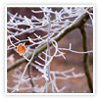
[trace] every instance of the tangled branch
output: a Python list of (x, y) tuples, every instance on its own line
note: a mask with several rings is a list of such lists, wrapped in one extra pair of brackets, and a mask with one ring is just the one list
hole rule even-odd
[[(18, 53), (18, 54), (23, 57), (19, 59), (12, 64), (7, 67), (7, 72), (8, 72), (21, 64), (21, 63), (26, 62), (28, 62), (27, 63), (22, 74), (20, 71), (15, 69), (15, 73), (17, 75), (13, 75), (14, 77), (18, 79), (19, 80), (15, 80), (18, 84), (12, 88), (10, 87), (7, 88), (13, 91), (10, 93), (13, 93), (22, 89), (20, 86), (23, 82), (28, 86), (26, 89), (32, 89), (32, 91), (37, 92), (48, 92), (48, 87), (51, 83), (52, 87), (52, 92), (60, 92), (64, 90), (66, 88), (64, 87), (63, 87), (60, 89), (59, 90), (56, 84), (56, 79), (66, 79), (74, 77), (82, 77), (84, 74), (78, 73), (80, 74), (76, 74), (72, 71), (75, 69), (73, 69), (66, 71), (61, 72), (55, 71), (51, 71), (50, 68), (50, 64), (54, 57), (58, 57), (62, 56), (65, 60), (66, 58), (63, 51), (64, 50), (66, 50), (71, 52), (84, 54), (85, 56), (89, 53), (93, 52), (92, 50), (88, 51), (84, 49), (84, 51), (83, 52), (75, 51), (71, 49), (71, 44), (69, 44), (69, 48), (59, 48), (57, 42), (59, 41), (67, 34), (71, 31), (77, 28), (80, 28), (83, 32), (82, 28), (79, 27), (82, 26), (83, 26), (90, 17), (92, 21), (91, 13), (93, 12), (92, 7), (89, 11), (84, 7), (74, 7), (76, 8), (69, 7), (71, 8), (65, 7), (63, 7), (59, 10), (61, 11), (53, 11), (52, 8), (44, 7), (40, 7), (40, 10), (38, 11), (32, 10), (33, 13), (42, 13), (44, 17), (40, 18), (35, 17), (37, 16), (32, 15), (32, 16), (30, 19), (25, 16), (23, 17), (17, 13), (14, 15), (9, 12), (8, 13), (11, 19), (7, 22), (7, 31), (10, 35), (7, 36), (7, 41), (11, 42), (9, 43), (11, 44), (7, 46), (7, 50), (12, 50), (12, 49)], [(25, 73), (28, 68), (30, 65), (36, 68), (42, 75), (38, 77), (31, 77), (29, 72), (29, 74), (30, 78), (25, 77)], [(44, 78), (46, 82), (45, 85), (40, 88), (36, 85), (33, 86), (33, 85), (32, 81), (42, 79), (40, 78)], [(35, 38), (27, 37), (27, 39), (20, 40), (18, 37), (26, 33), (35, 35)], [(39, 58), (40, 59), (46, 64), (39, 63), (36, 59), (35, 63), (32, 63), (32, 61), (37, 54)], [(48, 34), (41, 36), (34, 32), (38, 30), (39, 30)], [(55, 49), (53, 54), (51, 56), (50, 49), (52, 47)], [(27, 28), (26, 29), (18, 27), (20, 26), (24, 26)], [(64, 77), (59, 77), (55, 75), (59, 74), (63, 76)], [(72, 72), (72, 75), (67, 75), (68, 72)], [(46, 57), (45, 58), (41, 57), (40, 54), (42, 54)], [(28, 45), (25, 44), (27, 41), (31, 43)], [(17, 71), (21, 73), (20, 75), (16, 73), (16, 71)], [(16, 40), (18, 42), (14, 42), (12, 39)], [(70, 20), (70, 18), (74, 18), (74, 20)], [(86, 67), (84, 64), (84, 67), (88, 68), (88, 64)], [(29, 82), (30, 80), (31, 84), (29, 84), (28, 80)], [(10, 30), (14, 30), (14, 32), (12, 31)], [(89, 74), (87, 73), (85, 74), (87, 75)], [(91, 85), (89, 85), (90, 87), (91, 89)], [(86, 60), (84, 63), (87, 62)], [(89, 83), (91, 84), (90, 80)], [(31, 47), (35, 46), (34, 47), (34, 48)], [(54, 18), (51, 17), (53, 16)], [(42, 65), (42, 69), (41, 67)]]

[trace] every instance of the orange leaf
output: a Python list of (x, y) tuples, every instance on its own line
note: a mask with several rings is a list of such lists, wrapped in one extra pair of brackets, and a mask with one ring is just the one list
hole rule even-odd
[(90, 10), (91, 8), (92, 7), (87, 7), (87, 10)]
[(24, 45), (22, 43), (20, 44), (19, 44), (17, 48), (17, 52), (21, 55), (25, 54), (26, 53), (26, 49)]

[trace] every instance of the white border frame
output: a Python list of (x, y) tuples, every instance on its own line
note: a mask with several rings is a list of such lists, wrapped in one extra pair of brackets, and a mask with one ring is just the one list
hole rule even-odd
[[(5, 95), (95, 95), (95, 5), (5, 5)], [(7, 93), (7, 40), (6, 42), (7, 38), (7, 7), (93, 7), (93, 93)]]

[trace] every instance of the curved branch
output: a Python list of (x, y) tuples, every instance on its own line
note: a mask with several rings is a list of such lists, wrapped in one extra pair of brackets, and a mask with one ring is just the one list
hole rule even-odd
[[(88, 12), (87, 14), (86, 12), (84, 13), (72, 22), (72, 24), (68, 26), (64, 32), (59, 36), (54, 39), (54, 40), (58, 42), (60, 39), (61, 39), (67, 34), (71, 31), (76, 28), (78, 28), (84, 24), (89, 18)], [(28, 62), (25, 60), (27, 59), (22, 58), (18, 59), (18, 60), (13, 63), (15, 64), (13, 64), (9, 66), (8, 65), (7, 72), (11, 70), (12, 69), (13, 69), (17, 66), (24, 62)], [(37, 50), (35, 54), (35, 57), (37, 55), (46, 49), (47, 49), (47, 44), (45, 44)], [(30, 59), (32, 55), (33, 54), (31, 54), (26, 57), (29, 59)], [(50, 47), (52, 44), (53, 43), (50, 43)], [(89, 11), (92, 12), (93, 12), (93, 10)]]
[[(91, 91), (93, 94), (93, 87), (92, 78), (89, 70), (88, 59), (88, 53), (84, 53), (83, 55), (83, 59), (84, 71), (87, 78), (88, 84)], [(80, 27), (80, 29), (82, 36), (83, 47), (83, 51), (86, 52), (88, 51), (87, 39), (86, 32), (84, 28), (84, 25)]]

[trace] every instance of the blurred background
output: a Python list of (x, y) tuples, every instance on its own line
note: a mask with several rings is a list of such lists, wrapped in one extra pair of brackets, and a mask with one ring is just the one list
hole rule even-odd
[[(75, 68), (74, 72), (77, 73), (84, 73), (83, 63), (82, 62), (83, 58), (83, 54), (78, 54), (67, 51), (64, 51), (66, 59), (66, 60), (61, 57), (54, 58), (50, 65), (50, 70), (57, 71), (63, 71), (68, 70), (72, 68)], [(90, 89), (89, 89), (86, 76), (84, 75), (83, 77), (75, 78), (70, 78), (65, 80), (57, 79), (56, 81), (58, 88), (63, 88), (61, 87), (66, 86), (66, 88), (62, 91), (65, 93), (90, 93)], [(76, 29), (70, 32), (66, 35), (58, 42), (58, 46), (61, 48), (68, 48), (70, 42), (72, 45), (72, 50), (79, 51), (83, 51), (82, 46), (82, 37), (79, 29)], [(8, 7), (7, 10), (8, 11), (13, 14), (17, 13), (22, 15), (23, 17), (24, 15), (27, 16), (29, 19), (33, 13), (32, 14), (31, 10), (41, 10), (38, 8), (31, 8), (25, 7), (27, 8), (21, 7), (22, 8), (16, 7), (11, 8), (13, 7)], [(87, 35), (88, 45), (88, 50), (93, 50), (93, 27), (85, 26), (86, 31)], [(7, 81), (7, 86), (12, 87), (14, 87), (16, 83), (12, 80), (15, 78), (11, 75), (14, 74), (14, 69), (13, 69), (7, 73), (7, 77), (8, 83)], [(93, 76), (93, 53), (91, 53), (90, 52), (88, 61), (89, 63), (89, 67), (91, 74), (92, 78)], [(14, 61), (15, 61), (20, 58), (22, 58), (13, 50), (8, 50), (7, 52), (7, 56), (11, 56), (9, 55), (14, 54)], [(33, 34), (26, 33), (17, 37), (22, 40), (28, 37), (35, 38)], [(31, 72), (33, 77), (38, 76), (36, 75), (41, 75), (41, 74), (38, 70), (31, 66)], [(36, 83), (34, 84), (38, 84), (39, 86), (40, 87), (45, 84), (45, 80), (43, 79), (41, 79), (34, 82)], [(32, 93), (32, 90), (19, 90), (18, 93)], [(35, 31), (35, 33), (42, 36), (46, 34), (41, 31)], [(19, 66), (23, 66), (22, 67), (21, 71), (23, 71), (26, 64), (26, 61)], [(35, 14), (35, 16), (39, 18), (43, 17), (43, 16), (42, 12), (41, 14)], [(42, 62), (37, 56), (33, 59), (33, 63), (36, 59), (37, 60), (42, 63)], [(48, 91), (51, 92), (52, 92), (52, 89), (50, 85)], [(54, 10), (58, 10), (59, 12), (60, 8), (55, 7)], [(10, 18), (8, 14), (7, 16), (7, 20), (8, 22)], [(86, 22), (91, 24), (91, 20), (90, 19)], [(24, 84), (20, 85), (23, 87), (26, 87), (26, 85)], [(28, 45), (31, 43), (27, 42), (24, 44)], [(7, 41), (7, 45), (10, 45), (9, 41)], [(52, 47), (51, 52), (52, 53), (54, 49)], [(17, 42), (13, 39), (12, 40), (13, 42)], [(9, 93), (10, 92), (12, 91), (8, 89)], [(10, 62), (6, 63), (9, 65)], [(29, 72), (26, 72), (26, 76), (27, 74)], [(9, 33), (6, 34), (9, 35)], [(19, 67), (18, 65), (17, 68)], [(70, 72), (69, 75), (71, 74)], [(24, 28), (26, 28), (25, 26)], [(12, 31), (14, 31), (13, 29)]]

